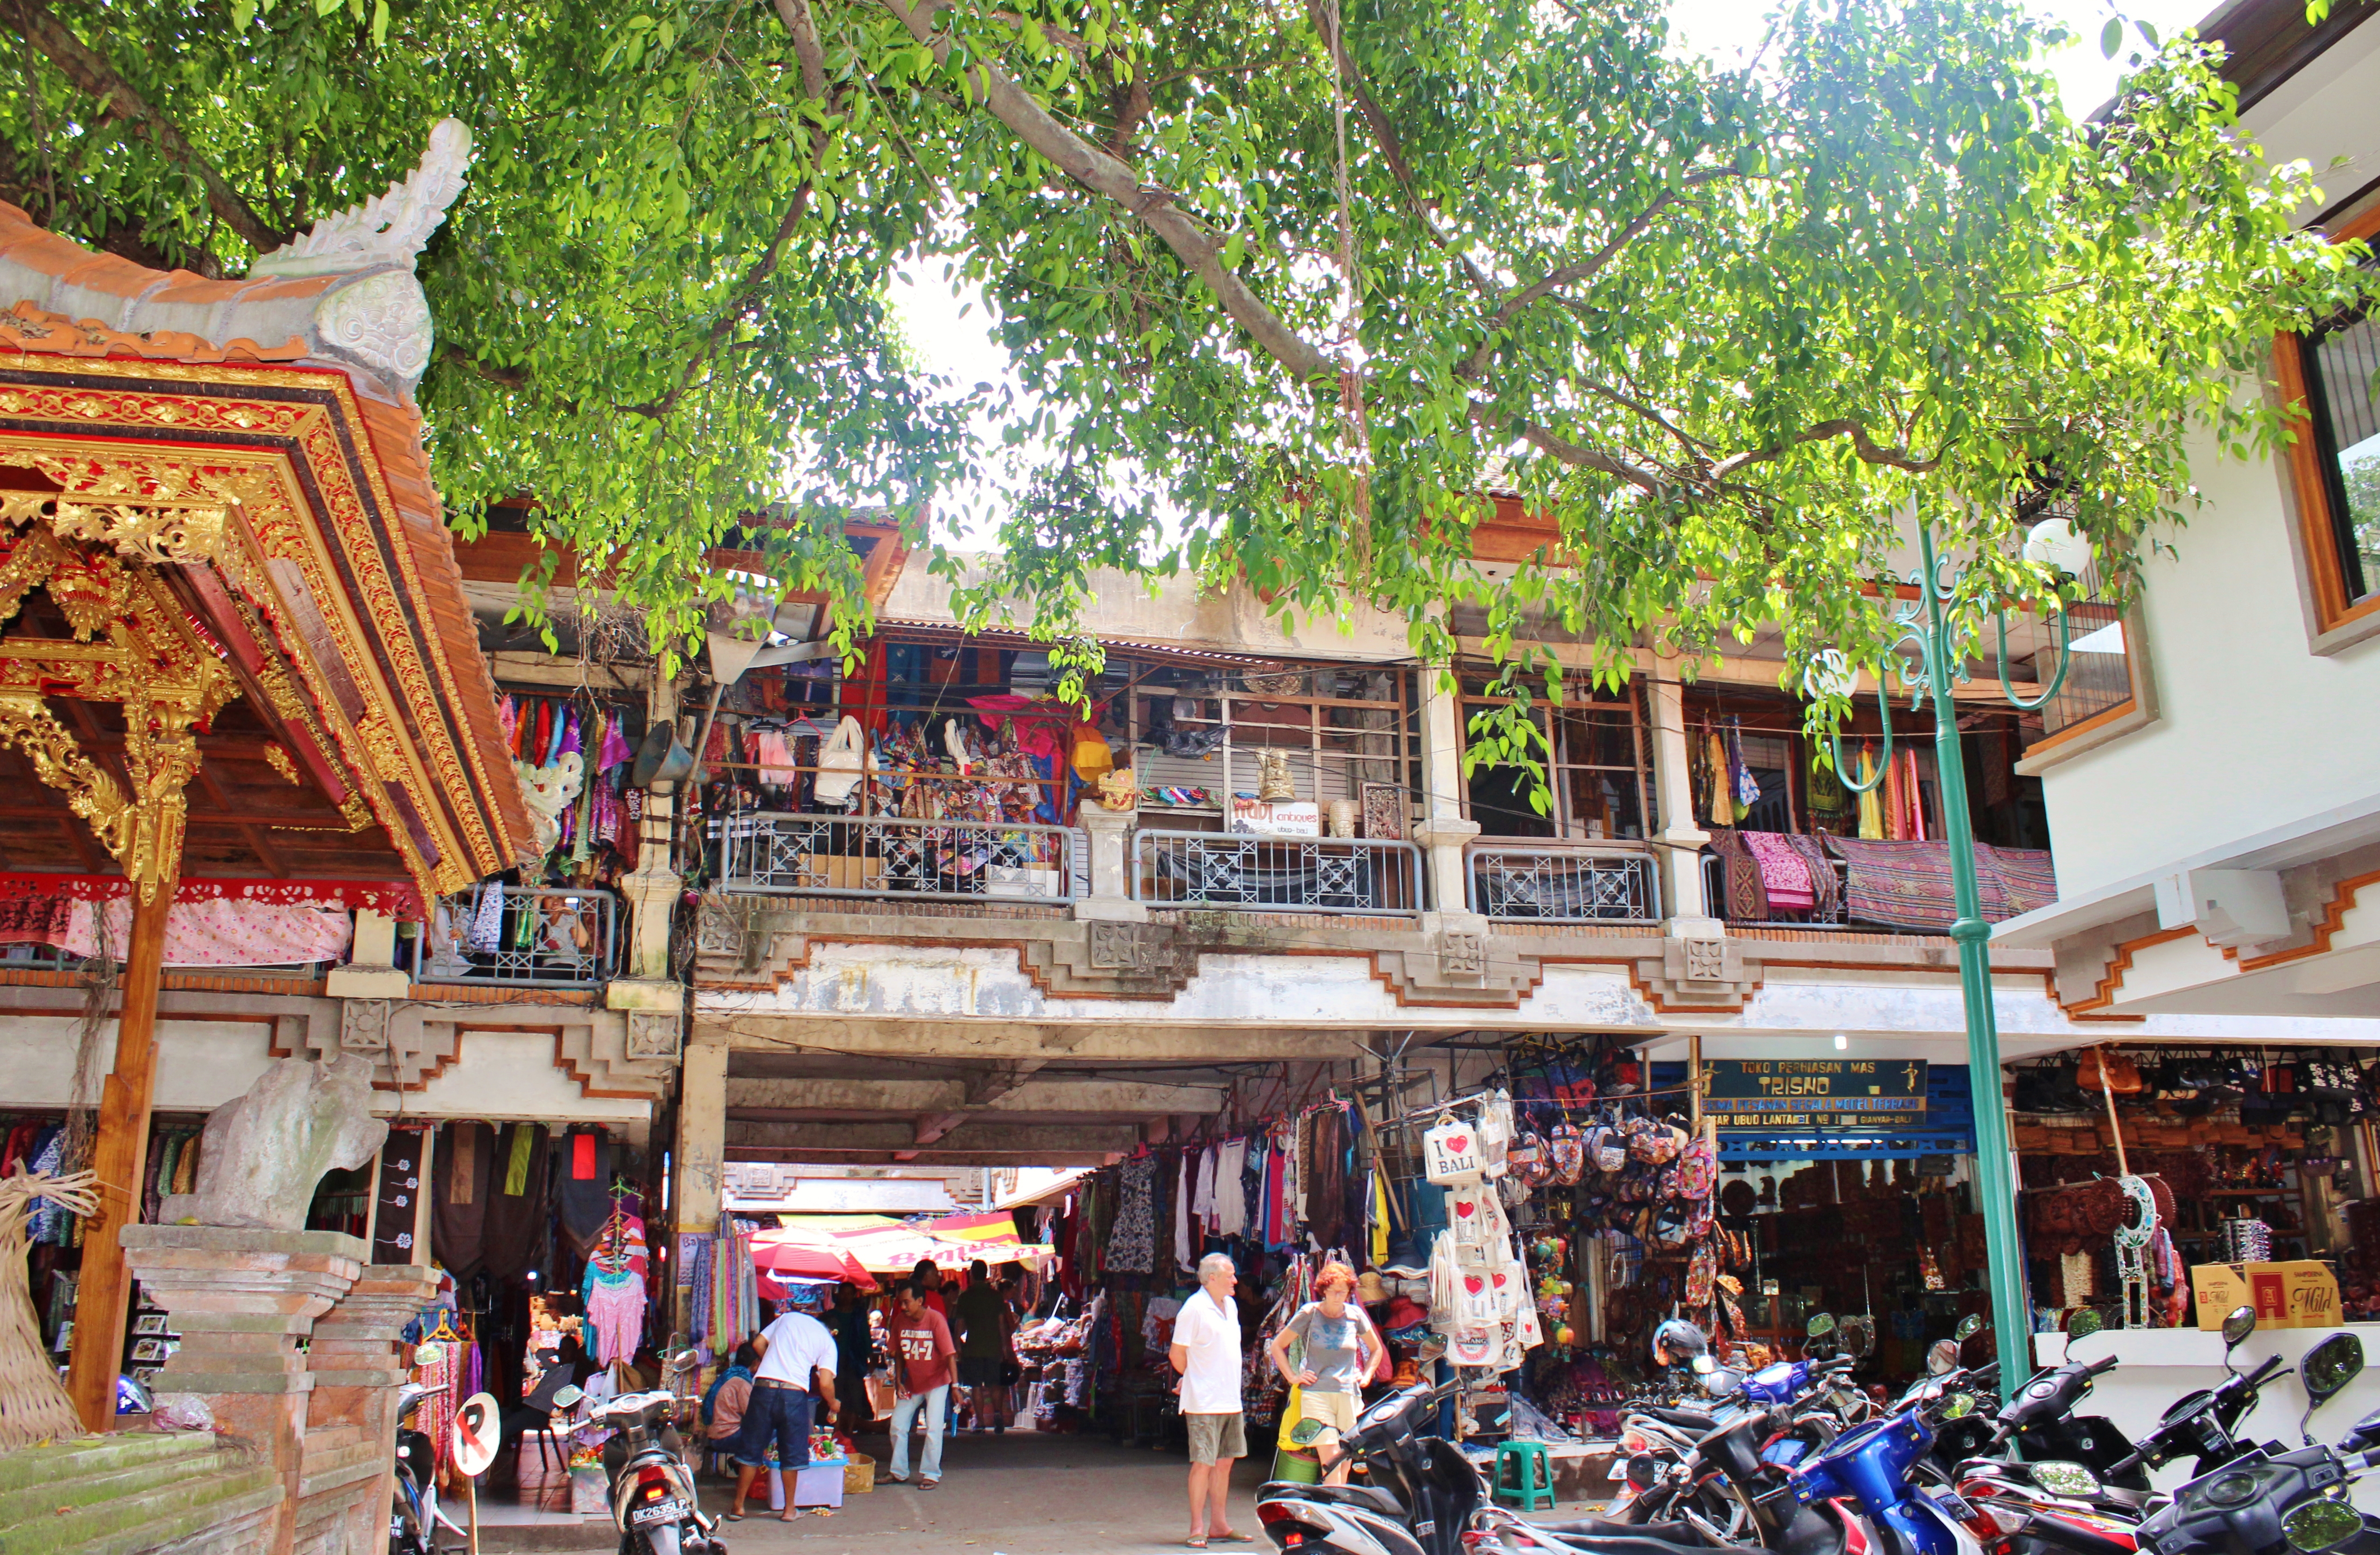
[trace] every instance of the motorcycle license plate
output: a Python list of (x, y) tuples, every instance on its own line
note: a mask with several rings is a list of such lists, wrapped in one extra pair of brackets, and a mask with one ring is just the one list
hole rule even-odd
[(651, 1503), (630, 1512), (629, 1522), (632, 1527), (681, 1520), (686, 1516), (689, 1509), (686, 1500), (673, 1498)]

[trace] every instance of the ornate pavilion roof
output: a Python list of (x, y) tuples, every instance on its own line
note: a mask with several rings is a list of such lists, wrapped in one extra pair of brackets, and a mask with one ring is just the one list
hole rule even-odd
[(197, 713), (198, 776), (190, 782), (184, 876), (410, 880), (425, 893), (449, 892), (516, 863), (531, 833), (425, 452), (413, 389), (430, 357), (432, 325), (411, 261), (459, 185), (469, 136), (448, 120), (420, 170), (364, 208), (329, 220), (241, 279), (212, 281), (82, 249), (0, 202), (0, 870), (131, 872), (115, 844), (77, 820), (95, 801), (58, 776), (62, 750), (140, 785), (139, 737), (125, 710), (173, 694)]

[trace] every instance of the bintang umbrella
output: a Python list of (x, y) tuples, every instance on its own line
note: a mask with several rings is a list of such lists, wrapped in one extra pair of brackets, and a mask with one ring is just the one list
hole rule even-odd
[(749, 1244), (756, 1270), (817, 1280), (846, 1280), (865, 1291), (875, 1291), (878, 1285), (869, 1272), (849, 1251), (831, 1244), (822, 1244), (787, 1233), (764, 1231), (751, 1233)]

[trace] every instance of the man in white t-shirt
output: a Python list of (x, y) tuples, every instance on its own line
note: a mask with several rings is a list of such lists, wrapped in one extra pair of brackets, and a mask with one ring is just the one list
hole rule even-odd
[(1209, 1253), (1198, 1265), (1200, 1290), (1183, 1304), (1175, 1318), (1169, 1359), (1181, 1379), (1179, 1404), (1189, 1439), (1190, 1547), (1205, 1549), (1209, 1541), (1254, 1542), (1230, 1527), (1226, 1503), (1233, 1463), (1246, 1453), (1242, 1399), (1244, 1348), (1233, 1291), (1237, 1273), (1229, 1257)]
[[(737, 1485), (728, 1520), (742, 1520), (751, 1486), (766, 1464), (767, 1446), (775, 1441), (780, 1468), (789, 1476), (809, 1461), (808, 1443), (815, 1406), (832, 1422), (839, 1411), (834, 1388), (837, 1350), (832, 1332), (816, 1318), (788, 1309), (752, 1341), (761, 1357), (756, 1368), (734, 1455), (738, 1467)], [(789, 1494), (783, 1521), (799, 1516)]]

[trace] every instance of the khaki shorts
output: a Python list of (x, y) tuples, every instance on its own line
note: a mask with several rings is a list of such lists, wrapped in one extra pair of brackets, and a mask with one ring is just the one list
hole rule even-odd
[(1343, 1392), (1300, 1391), (1302, 1417), (1320, 1422), (1330, 1430), (1342, 1434), (1354, 1430), (1360, 1410), (1360, 1401), (1355, 1395)]
[(1196, 1466), (1245, 1457), (1246, 1451), (1243, 1414), (1235, 1412), (1229, 1414), (1185, 1414), (1182, 1416), (1187, 1427), (1189, 1460)]

